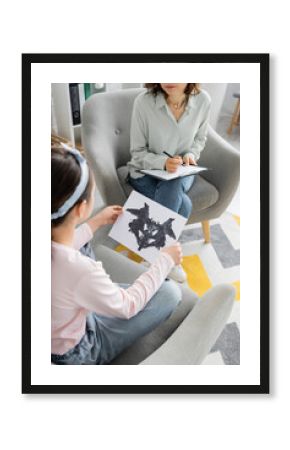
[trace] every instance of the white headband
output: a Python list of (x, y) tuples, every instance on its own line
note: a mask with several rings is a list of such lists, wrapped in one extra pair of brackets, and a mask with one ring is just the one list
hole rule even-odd
[(89, 178), (89, 170), (87, 162), (78, 150), (74, 148), (71, 148), (65, 144), (61, 143), (64, 148), (75, 157), (80, 166), (81, 170), (81, 174), (80, 181), (73, 193), (57, 211), (51, 214), (51, 220), (54, 220), (64, 216), (68, 212), (81, 196), (84, 192), (87, 186)]

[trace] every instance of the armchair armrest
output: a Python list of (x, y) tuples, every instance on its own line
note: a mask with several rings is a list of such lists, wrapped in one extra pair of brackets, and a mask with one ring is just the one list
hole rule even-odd
[(230, 285), (222, 284), (212, 288), (198, 301), (196, 305), (173, 334), (164, 344), (141, 363), (145, 365), (196, 365), (201, 364), (203, 360), (208, 354), (221, 333), (231, 312), (235, 295), (235, 289)]
[(102, 261), (103, 266), (106, 271), (111, 277), (113, 282), (118, 283), (132, 284), (136, 279), (141, 274), (146, 271), (146, 268), (142, 265), (134, 262), (127, 258), (123, 255), (103, 245), (98, 245), (94, 250), (96, 259)]
[(240, 154), (232, 145), (227, 142), (210, 127), (209, 127), (206, 147), (202, 153), (199, 163), (212, 169), (201, 174), (201, 176), (214, 185), (219, 193), (219, 198), (215, 205), (212, 208), (213, 214), (217, 217), (224, 211), (232, 199), (238, 186), (240, 177)]

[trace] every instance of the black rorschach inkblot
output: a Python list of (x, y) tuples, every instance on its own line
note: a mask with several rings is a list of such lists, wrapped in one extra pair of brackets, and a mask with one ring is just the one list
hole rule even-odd
[(172, 228), (172, 223), (175, 219), (171, 218), (167, 219), (163, 224), (155, 221), (149, 217), (149, 205), (145, 202), (143, 208), (137, 209), (131, 208), (125, 209), (130, 213), (136, 216), (137, 218), (132, 220), (129, 224), (129, 231), (135, 235), (138, 245), (138, 251), (142, 250), (151, 246), (159, 249), (165, 246), (166, 240), (166, 235), (176, 239), (175, 233)]

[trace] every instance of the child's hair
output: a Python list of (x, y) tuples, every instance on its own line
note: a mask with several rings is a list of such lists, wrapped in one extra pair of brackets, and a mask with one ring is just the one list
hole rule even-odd
[[(80, 165), (73, 155), (62, 147), (51, 146), (51, 214), (57, 211), (74, 192), (80, 181), (81, 175), (81, 170)], [(69, 209), (65, 215), (56, 219), (51, 220), (51, 227), (57, 226), (63, 223), (69, 213), (75, 205), (85, 200), (89, 200), (93, 184), (93, 176), (91, 170), (89, 170), (89, 179), (86, 187), (83, 193), (73, 206)]]

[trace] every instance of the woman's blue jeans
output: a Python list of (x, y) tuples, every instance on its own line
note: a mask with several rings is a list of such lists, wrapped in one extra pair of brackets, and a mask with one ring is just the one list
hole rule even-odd
[(195, 176), (192, 175), (167, 181), (162, 181), (148, 175), (145, 175), (136, 179), (129, 176), (128, 181), (135, 190), (149, 198), (187, 218), (190, 216), (192, 208), (192, 204), (190, 199), (186, 193), (189, 191), (194, 181)]

